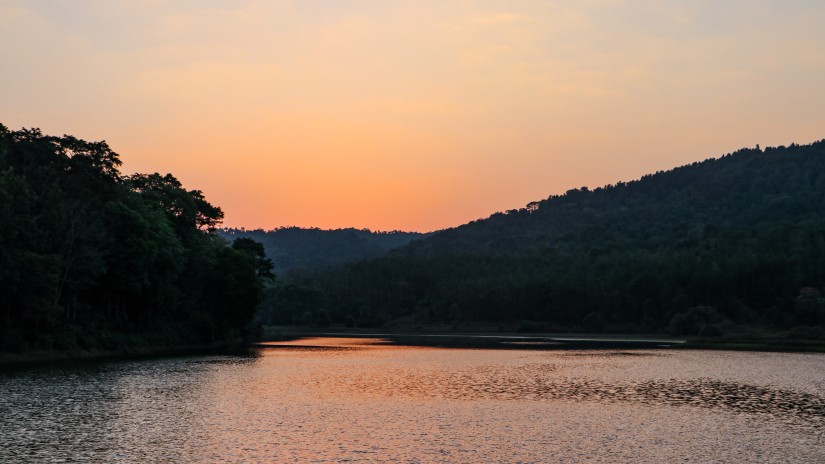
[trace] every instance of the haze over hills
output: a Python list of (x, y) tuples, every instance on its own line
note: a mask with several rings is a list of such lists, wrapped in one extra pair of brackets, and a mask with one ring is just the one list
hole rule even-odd
[[(825, 282), (825, 141), (808, 145), (742, 150), (724, 156), (592, 190), (581, 188), (439, 233), (397, 249), (385, 257), (303, 277), (300, 285), (317, 290), (316, 305), (325, 307), (332, 320), (373, 325), (402, 320), (418, 324), (487, 322), (539, 326), (552, 329), (629, 330), (670, 331), (674, 333), (717, 333), (738, 322), (775, 327), (820, 327), (825, 321), (825, 303), (817, 296)], [(262, 318), (270, 323), (289, 319), (290, 301), (280, 301), (276, 312), (263, 308)], [(810, 287), (805, 298), (799, 299), (801, 287)]]
[(298, 269), (315, 269), (383, 256), (389, 251), (431, 234), (425, 233), (394, 231), (384, 232), (353, 228), (329, 230), (313, 228), (285, 227), (267, 231), (260, 229), (252, 230), (228, 228), (219, 229), (218, 234), (230, 240), (242, 237), (250, 238), (263, 244), (268, 257), (274, 262), (276, 272), (283, 272)]

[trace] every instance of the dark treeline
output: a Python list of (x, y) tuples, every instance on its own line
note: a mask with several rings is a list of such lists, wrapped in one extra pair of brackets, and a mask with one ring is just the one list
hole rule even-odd
[(207, 342), (238, 336), (250, 320), (261, 297), (263, 268), (253, 246), (242, 242), (233, 247), (213, 232), (224, 216), (221, 209), (208, 203), (200, 190), (186, 190), (173, 175), (145, 174), (121, 175), (119, 156), (104, 142), (88, 142), (69, 136), (58, 137), (43, 135), (38, 129), (10, 131), (0, 124), (0, 334), (0, 350), (95, 348), (117, 349), (143, 345), (165, 345)]
[[(738, 323), (782, 329), (796, 328), (800, 336), (821, 336), (825, 315), (825, 301), (819, 296), (825, 281), (825, 141), (810, 145), (740, 150), (732, 154), (592, 190), (582, 188), (530, 204), (418, 240), (379, 259), (304, 276), (289, 295), (276, 297), (263, 307), (267, 322), (287, 323), (291, 320), (345, 322), (358, 325), (379, 325), (391, 321), (413, 324), (491, 323), (522, 330), (647, 331), (715, 335)], [(311, 307), (324, 308), (310, 316)]]
[(381, 257), (389, 251), (429, 235), (420, 233), (396, 231), (382, 232), (349, 228), (345, 229), (325, 230), (313, 228), (285, 227), (267, 231), (260, 229), (250, 230), (229, 228), (219, 229), (217, 233), (229, 239), (241, 237), (250, 238), (263, 244), (267, 254), (275, 264), (276, 270), (280, 273), (296, 270), (313, 270), (325, 267)]

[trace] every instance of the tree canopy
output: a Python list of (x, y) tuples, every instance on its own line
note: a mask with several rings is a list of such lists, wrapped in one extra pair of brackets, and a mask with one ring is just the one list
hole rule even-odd
[(212, 341), (236, 335), (248, 324), (261, 297), (261, 265), (255, 257), (231, 247), (214, 232), (224, 215), (220, 208), (209, 203), (200, 190), (186, 190), (173, 175), (150, 174), (121, 175), (119, 156), (104, 142), (87, 142), (71, 136), (47, 136), (37, 129), (10, 131), (0, 124), (0, 323), (0, 349), (116, 348), (136, 344), (173, 344)]

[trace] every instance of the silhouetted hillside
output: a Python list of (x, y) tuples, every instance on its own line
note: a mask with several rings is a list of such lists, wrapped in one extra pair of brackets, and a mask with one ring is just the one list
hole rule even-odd
[[(401, 318), (420, 323), (490, 322), (520, 325), (525, 331), (537, 328), (603, 330), (668, 330), (674, 333), (717, 333), (733, 322), (759, 324), (771, 327), (820, 327), (825, 321), (825, 302), (816, 296), (825, 284), (825, 141), (809, 145), (741, 150), (728, 155), (596, 189), (578, 189), (452, 229), (416, 241), (377, 260), (349, 265), (339, 271), (321, 272), (303, 283), (322, 290), (333, 321), (348, 318), (370, 325)], [(801, 287), (814, 288), (799, 299)]]
[(796, 221), (822, 211), (825, 189), (823, 173), (825, 141), (810, 145), (760, 149), (743, 149), (725, 156), (645, 176), (636, 181), (619, 183), (590, 190), (584, 187), (529, 204), (524, 208), (494, 214), (488, 218), (438, 233), (429, 239), (413, 244), (405, 250), (413, 254), (487, 250), (514, 250), (542, 243), (556, 242), (595, 245), (599, 242), (613, 245), (652, 248), (700, 239), (706, 235), (736, 228)]
[(219, 230), (219, 234), (227, 238), (249, 237), (263, 244), (269, 258), (273, 260), (276, 270), (281, 272), (296, 269), (314, 269), (380, 257), (389, 251), (429, 235), (420, 233), (396, 231), (386, 232), (375, 232), (351, 228), (346, 229), (326, 230), (311, 228), (287, 227), (266, 231), (260, 229), (252, 230), (226, 228)]

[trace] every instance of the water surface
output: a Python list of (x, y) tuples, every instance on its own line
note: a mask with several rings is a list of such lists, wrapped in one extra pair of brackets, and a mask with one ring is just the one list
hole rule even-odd
[(325, 338), (273, 344), (259, 349), (251, 356), (212, 356), (112, 362), (0, 372), (0, 462), (628, 462), (825, 462), (825, 354), (808, 354), (660, 350), (582, 351), (478, 350), (391, 346), (377, 339), (339, 339)]

